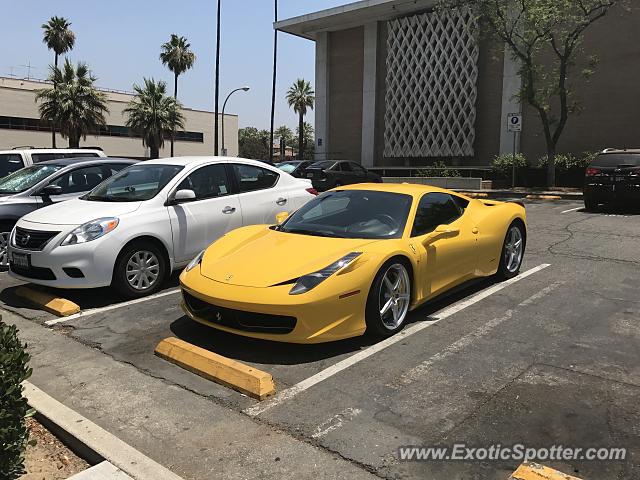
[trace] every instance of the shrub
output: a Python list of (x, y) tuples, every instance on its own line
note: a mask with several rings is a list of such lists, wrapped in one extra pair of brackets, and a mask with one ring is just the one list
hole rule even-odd
[(448, 167), (444, 161), (439, 160), (433, 163), (432, 166), (425, 169), (418, 170), (418, 177), (461, 177), (459, 171)]
[[(595, 158), (599, 154), (596, 152), (584, 152), (579, 156), (575, 156), (572, 154), (556, 154), (555, 159), (555, 168), (561, 171), (566, 171), (572, 168), (586, 168)], [(547, 155), (542, 156), (538, 162), (541, 167), (547, 165), (548, 159)]]
[(7, 325), (0, 320), (0, 479), (16, 479), (24, 473), (24, 452), (28, 439), (28, 432), (25, 422), (26, 418), (33, 414), (22, 394), (22, 382), (30, 377), (31, 371), (27, 364), (30, 358), (25, 349), (26, 345), (21, 344), (18, 338), (16, 327)]
[(504, 173), (508, 173), (514, 167), (526, 167), (528, 164), (525, 156), (521, 153), (514, 154), (505, 154), (497, 156), (493, 159), (492, 166), (493, 170), (499, 172)]

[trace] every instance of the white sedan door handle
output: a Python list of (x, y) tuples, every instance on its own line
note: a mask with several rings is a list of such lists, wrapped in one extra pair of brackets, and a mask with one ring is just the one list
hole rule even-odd
[(285, 198), (280, 198), (275, 202), (279, 205), (283, 205), (287, 203), (287, 199)]
[(222, 211), (223, 214), (231, 214), (235, 212), (236, 210), (236, 208), (228, 206), (226, 206)]

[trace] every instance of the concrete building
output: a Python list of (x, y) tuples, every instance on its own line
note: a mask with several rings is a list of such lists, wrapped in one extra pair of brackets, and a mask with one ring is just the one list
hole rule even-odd
[[(523, 113), (523, 132), (515, 145), (533, 162), (546, 152), (540, 120), (531, 107), (519, 103), (514, 96), (520, 85), (517, 66), (502, 46), (491, 43), (479, 35), (476, 19), (467, 12), (439, 12), (434, 10), (435, 0), (366, 0), (278, 22), (274, 25), (278, 30), (316, 42), (315, 108), (316, 154), (318, 159), (347, 159), (359, 161), (366, 166), (412, 166), (430, 164), (437, 158), (461, 166), (487, 166), (496, 154), (513, 152), (514, 134), (507, 131), (508, 113)], [(629, 11), (617, 6), (588, 30), (584, 45), (586, 52), (599, 58), (595, 76), (588, 82), (578, 80), (574, 97), (581, 101), (583, 113), (571, 116), (557, 151), (576, 153), (599, 150), (608, 147), (640, 147), (640, 88), (637, 80), (640, 73), (640, 7), (634, 4)]]
[[(41, 123), (35, 96), (35, 90), (50, 87), (48, 83), (40, 81), (0, 77), (0, 150), (20, 146), (51, 147), (51, 133), (48, 127)], [(110, 156), (137, 158), (147, 158), (149, 153), (147, 148), (143, 147), (141, 138), (135, 136), (124, 126), (125, 118), (122, 113), (127, 104), (133, 99), (132, 93), (104, 90), (108, 100), (107, 126), (98, 136), (88, 135), (85, 141), (81, 141), (81, 146), (99, 146)], [(200, 155), (212, 155), (214, 147), (213, 142), (214, 116), (213, 112), (184, 108), (182, 112), (185, 118), (185, 132), (177, 132), (174, 150), (175, 156)], [(238, 116), (225, 113), (225, 147), (231, 156), (238, 156)], [(160, 150), (160, 157), (168, 157), (170, 153), (170, 142), (166, 140), (164, 148)], [(57, 134), (57, 147), (66, 147), (69, 143)], [(222, 145), (221, 131), (219, 137), (220, 149)]]

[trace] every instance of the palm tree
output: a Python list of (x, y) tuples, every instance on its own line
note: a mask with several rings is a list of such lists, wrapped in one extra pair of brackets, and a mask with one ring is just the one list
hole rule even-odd
[(135, 97), (124, 110), (123, 114), (128, 116), (125, 125), (141, 135), (144, 146), (149, 147), (151, 159), (159, 158), (159, 149), (164, 146), (164, 139), (172, 137), (173, 132), (177, 129), (184, 129), (184, 117), (180, 111), (181, 105), (176, 99), (166, 95), (166, 82), (144, 78), (144, 88), (134, 84)]
[(314, 91), (312, 90), (310, 82), (303, 79), (298, 79), (288, 90), (286, 97), (289, 107), (293, 107), (294, 111), (299, 114), (298, 141), (298, 155), (301, 160), (304, 150), (304, 116), (306, 115), (308, 107), (309, 108), (313, 109), (314, 103)]
[[(174, 99), (177, 100), (178, 84), (178, 77), (183, 73), (192, 67), (196, 59), (195, 55), (190, 49), (190, 45), (185, 37), (172, 34), (169, 41), (162, 45), (162, 51), (160, 54), (160, 59), (164, 65), (167, 65), (170, 70), (174, 73)], [(174, 156), (174, 133), (171, 138), (171, 156)]]
[(81, 62), (74, 66), (67, 58), (61, 70), (52, 65), (49, 80), (58, 88), (36, 90), (36, 101), (40, 101), (39, 110), (41, 118), (59, 126), (61, 135), (68, 139), (70, 148), (79, 148), (80, 138), (85, 139), (88, 133), (98, 133), (99, 127), (106, 125), (105, 115), (108, 111), (106, 95), (98, 90), (94, 85), (96, 78), (91, 74), (87, 65)]
[[(48, 22), (42, 25), (44, 32), (43, 41), (47, 46), (48, 49), (54, 51), (54, 65), (57, 69), (59, 56), (71, 50), (75, 43), (75, 36), (74, 32), (70, 30), (71, 23), (66, 19), (62, 17), (53, 16)], [(52, 147), (56, 149), (55, 124), (52, 124), (51, 128), (52, 132)], [(54, 82), (54, 89), (57, 87)]]

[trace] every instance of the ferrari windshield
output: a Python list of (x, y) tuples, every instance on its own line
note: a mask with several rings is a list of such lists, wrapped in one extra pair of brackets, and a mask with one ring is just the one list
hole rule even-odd
[(0, 180), (0, 194), (14, 194), (24, 192), (64, 167), (60, 165), (42, 164), (35, 165), (21, 169), (5, 177)]
[(401, 238), (407, 221), (413, 197), (409, 195), (387, 192), (360, 190), (328, 191), (317, 197), (298, 210), (283, 224), (276, 228), (280, 231), (308, 235), (344, 238), (381, 239)]
[(91, 201), (120, 202), (131, 202), (148, 200), (156, 196), (183, 167), (176, 165), (150, 164), (138, 164), (124, 170), (105, 181), (84, 197), (83, 199)]

